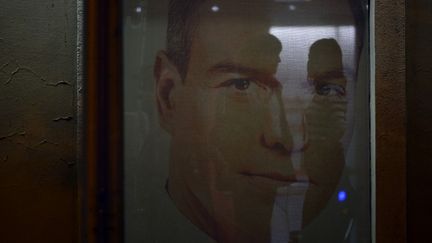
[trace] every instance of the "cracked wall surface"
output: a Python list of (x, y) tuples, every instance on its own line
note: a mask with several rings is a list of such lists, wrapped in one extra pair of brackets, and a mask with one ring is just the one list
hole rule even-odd
[(76, 1), (68, 0), (58, 0), (12, 1), (0, 0), (0, 158), (0, 213), (2, 220), (0, 230), (0, 242), (60, 242), (64, 243), (77, 242), (77, 228), (76, 125)]

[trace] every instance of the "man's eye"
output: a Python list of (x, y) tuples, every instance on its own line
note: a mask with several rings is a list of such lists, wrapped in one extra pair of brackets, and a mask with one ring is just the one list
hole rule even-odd
[(227, 80), (223, 82), (216, 86), (214, 87), (217, 88), (223, 87), (225, 88), (229, 88), (229, 90), (238, 92), (239, 93), (246, 93), (264, 91), (268, 91), (268, 87), (260, 82), (259, 80), (252, 78), (247, 77), (241, 78), (235, 78)]
[(332, 95), (344, 96), (345, 94), (345, 88), (342, 86), (334, 84), (324, 84), (326, 85), (321, 85), (316, 87), (316, 93), (323, 96), (334, 96)]
[(242, 91), (248, 89), (251, 83), (251, 81), (247, 79), (232, 79), (234, 80), (230, 80), (230, 85), (232, 85), (237, 89)]

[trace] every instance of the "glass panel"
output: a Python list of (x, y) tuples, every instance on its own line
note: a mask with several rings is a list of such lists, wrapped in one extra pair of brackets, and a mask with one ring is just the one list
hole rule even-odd
[(125, 135), (125, 202), (126, 242), (371, 242), (369, 90), (368, 2), (359, 0), (186, 0), (182, 1), (154, 0), (125, 0), (124, 5)]

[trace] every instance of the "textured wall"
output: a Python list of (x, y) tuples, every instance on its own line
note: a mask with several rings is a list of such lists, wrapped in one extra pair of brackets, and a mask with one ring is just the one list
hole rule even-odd
[(12, 1), (0, 0), (0, 152), (0, 215), (1, 219), (0, 242), (45, 242), (76, 242), (77, 228), (76, 164), (76, 33), (76, 2), (71, 0), (36, 0), (32, 1), (16, 0)]
[(376, 0), (375, 25), (376, 41), (375, 45), (376, 49), (376, 140), (377, 162), (376, 171), (377, 181), (376, 185), (377, 195), (377, 242), (381, 243), (388, 242), (405, 242), (406, 236), (406, 115), (405, 60), (405, 0)]

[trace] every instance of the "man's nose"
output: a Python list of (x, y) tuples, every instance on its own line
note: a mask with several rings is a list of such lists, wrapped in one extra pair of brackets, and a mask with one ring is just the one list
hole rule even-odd
[(276, 92), (271, 95), (268, 105), (268, 109), (266, 113), (261, 141), (262, 145), (265, 147), (287, 155), (292, 153), (294, 148), (294, 144), (293, 137), (291, 133), (283, 101), (281, 95), (280, 91)]

